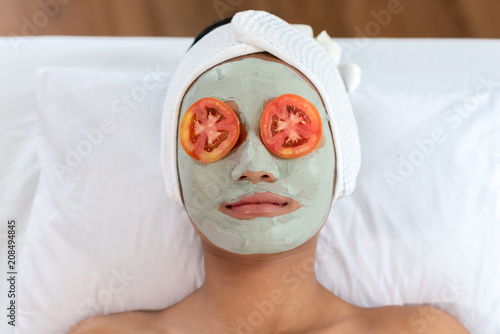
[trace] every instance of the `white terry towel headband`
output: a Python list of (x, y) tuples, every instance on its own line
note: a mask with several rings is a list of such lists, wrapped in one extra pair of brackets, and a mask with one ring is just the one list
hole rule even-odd
[(225, 61), (236, 57), (261, 52), (268, 52), (302, 72), (315, 86), (322, 98), (329, 117), (329, 122), (333, 136), (336, 155), (336, 185), (333, 202), (351, 193), (354, 189), (361, 161), (359, 139), (356, 123), (346, 91), (352, 91), (359, 83), (360, 69), (352, 63), (336, 68), (340, 57), (340, 47), (324, 32), (314, 39), (311, 32), (304, 31), (304, 26), (296, 27), (273, 15), (262, 11), (248, 10), (235, 14), (230, 23), (216, 28), (199, 40), (185, 55), (178, 65), (170, 83), (163, 110), (161, 141), (161, 162), (168, 196), (178, 204), (183, 205), (180, 187), (177, 163), (177, 135), (179, 116), (182, 100), (188, 88), (199, 76), (212, 67)]

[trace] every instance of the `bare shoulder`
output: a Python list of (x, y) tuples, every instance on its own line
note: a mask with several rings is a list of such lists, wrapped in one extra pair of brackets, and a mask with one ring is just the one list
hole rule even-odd
[(445, 312), (429, 305), (412, 305), (410, 306), (393, 306), (381, 307), (368, 310), (368, 317), (370, 325), (374, 330), (369, 332), (378, 333), (411, 334), (415, 333), (436, 334), (471, 334), (456, 318)]
[(134, 312), (126, 312), (109, 315), (92, 317), (84, 320), (76, 324), (67, 334), (108, 334), (112, 333), (127, 334), (135, 334), (139, 333), (150, 334), (167, 334), (172, 333), (166, 325), (160, 319), (160, 312), (154, 311), (138, 311)]

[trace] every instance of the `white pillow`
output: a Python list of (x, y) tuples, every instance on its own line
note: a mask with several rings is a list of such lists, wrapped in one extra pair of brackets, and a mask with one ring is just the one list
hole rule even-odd
[(18, 333), (65, 333), (77, 321), (95, 315), (132, 309), (162, 308), (179, 300), (201, 283), (202, 275), (201, 247), (195, 232), (182, 208), (168, 200), (159, 166), (159, 127), (161, 107), (170, 76), (164, 73), (154, 79), (148, 72), (127, 73), (86, 68), (41, 69), (38, 84), (39, 118), (41, 137), (39, 155), (42, 171), (31, 220), (22, 273)]
[[(200, 242), (184, 210), (168, 200), (162, 179), (159, 149), (160, 116), (170, 74), (162, 74), (157, 88), (148, 89), (155, 81), (147, 71), (117, 71), (87, 68), (49, 68), (40, 71), (38, 81), (39, 120), (41, 139), (38, 152), (42, 171), (26, 241), (20, 280), (19, 325), (15, 333), (64, 333), (76, 322), (90, 316), (131, 310), (164, 308), (183, 298), (201, 284), (203, 279), (203, 262)], [(367, 75), (359, 91), (351, 96), (359, 126), (362, 149), (362, 165), (355, 193), (334, 205), (319, 240), (317, 271), (319, 280), (329, 289), (347, 301), (363, 307), (411, 303), (428, 303), (452, 313), (474, 333), (497, 333), (500, 329), (500, 290), (499, 241), (498, 185), (500, 178), (498, 118), (493, 111), (500, 109), (500, 89), (483, 94), (467, 119), (450, 111), (454, 104), (466, 103), (474, 92), (467, 87), (445, 91), (420, 89), (401, 79), (401, 85), (378, 84), (374, 72), (385, 75), (384, 83), (397, 79), (402, 72), (375, 64), (367, 52), (366, 63), (358, 60)], [(424, 315), (418, 315), (408, 322), (417, 329), (428, 321)], [(418, 76), (419, 66), (406, 71)]]

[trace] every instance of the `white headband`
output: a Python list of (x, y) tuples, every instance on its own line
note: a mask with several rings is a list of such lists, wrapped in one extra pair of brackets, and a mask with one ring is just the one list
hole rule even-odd
[[(224, 25), (213, 30), (202, 38), (187, 52), (178, 65), (170, 83), (163, 110), (161, 136), (161, 161), (168, 197), (182, 206), (182, 202), (177, 163), (177, 135), (179, 116), (182, 100), (189, 86), (203, 73), (214, 66), (235, 57), (261, 52), (268, 52), (300, 71), (311, 81), (321, 96), (328, 114), (336, 152), (336, 168), (337, 174), (334, 201), (351, 193), (354, 189), (361, 161), (359, 139), (356, 123), (346, 89), (352, 91), (359, 84), (360, 70), (351, 64), (337, 68), (337, 64), (340, 58), (340, 48), (324, 33), (320, 34), (316, 40), (307, 33), (303, 33), (283, 20), (266, 12), (249, 10), (235, 14), (230, 24)], [(340, 73), (344, 76), (345, 85)]]

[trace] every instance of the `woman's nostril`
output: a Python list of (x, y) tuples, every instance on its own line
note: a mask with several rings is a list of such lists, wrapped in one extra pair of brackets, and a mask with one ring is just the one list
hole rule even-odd
[(276, 177), (272, 174), (266, 174), (262, 176), (263, 181), (268, 182), (274, 182), (276, 181)]
[(273, 182), (275, 181), (275, 177), (271, 174), (263, 172), (253, 172), (247, 171), (237, 179), (240, 181), (245, 180), (249, 180), (253, 183), (264, 182)]

